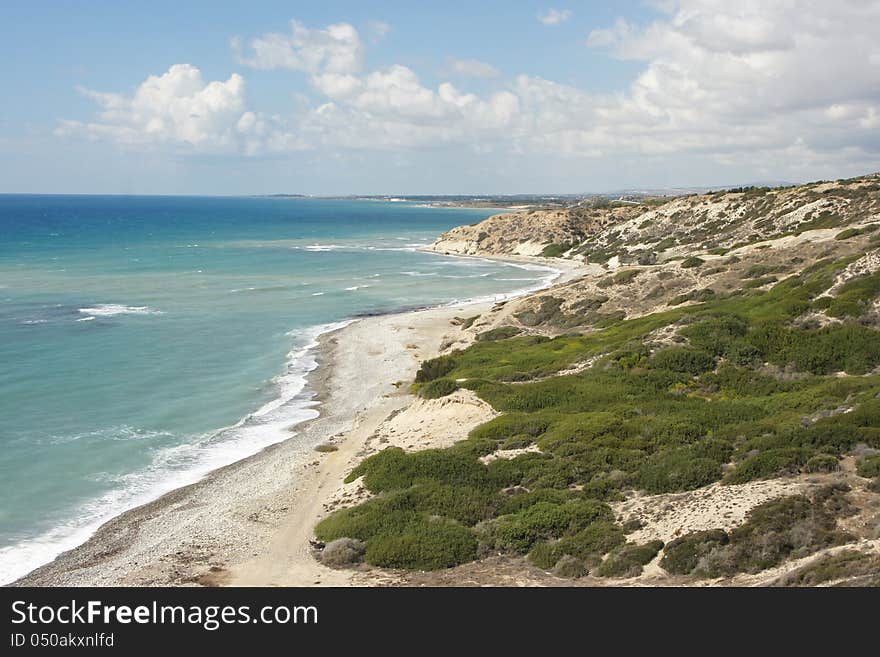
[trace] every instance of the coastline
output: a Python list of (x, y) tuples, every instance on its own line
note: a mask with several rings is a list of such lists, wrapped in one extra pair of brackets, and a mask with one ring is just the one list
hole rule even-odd
[[(314, 391), (320, 416), (293, 427), (294, 436), (211, 472), (197, 482), (169, 492), (151, 502), (122, 513), (105, 523), (86, 541), (11, 584), (20, 586), (97, 585), (344, 585), (377, 584), (376, 573), (337, 571), (321, 566), (308, 551), (313, 528), (328, 507), (359, 493), (342, 484), (345, 474), (373, 448), (368, 446), (379, 426), (419, 402), (406, 389), (421, 361), (436, 355), (449, 336), (460, 331), (452, 322), (461, 312), (485, 313), (502, 295), (492, 300), (478, 300), (385, 315), (357, 318), (344, 327), (320, 335), (316, 356), (318, 365), (308, 376), (307, 385)], [(461, 256), (426, 250), (441, 255), (481, 258), (547, 267), (558, 272), (538, 290), (573, 278), (580, 269), (576, 263), (521, 257)], [(484, 421), (492, 410), (461, 394), (452, 413), (458, 422), (462, 409), (474, 426)], [(440, 436), (422, 435), (418, 448), (430, 447)], [(317, 453), (316, 446), (330, 442), (337, 450)], [(537, 291), (533, 288), (503, 297), (524, 296)]]

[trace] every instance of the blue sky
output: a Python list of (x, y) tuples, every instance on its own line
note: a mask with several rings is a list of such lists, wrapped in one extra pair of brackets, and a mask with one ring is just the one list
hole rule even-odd
[(725, 3), (708, 0), (652, 3), (412, 2), (143, 2), (7, 2), (0, 12), (3, 102), (0, 106), (0, 192), (249, 194), (254, 193), (493, 193), (602, 191), (630, 187), (685, 186), (776, 180), (832, 178), (880, 169), (880, 8), (877, 2)]

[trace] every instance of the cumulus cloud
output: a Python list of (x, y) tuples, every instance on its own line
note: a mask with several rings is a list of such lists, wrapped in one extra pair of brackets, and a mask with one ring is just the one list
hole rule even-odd
[(571, 10), (565, 9), (560, 10), (554, 8), (550, 8), (545, 12), (537, 15), (538, 21), (545, 25), (552, 26), (561, 24), (569, 20), (573, 14)]
[(446, 72), (459, 78), (495, 77), (501, 91), (473, 94), (450, 82), (424, 83), (414, 69), (402, 63), (371, 70), (366, 67), (363, 42), (357, 30), (346, 22), (313, 29), (294, 21), (289, 34), (267, 34), (234, 46), (244, 64), (256, 68), (288, 69), (305, 75), (313, 91), (298, 113), (283, 118), (267, 116), (247, 107), (242, 76), (233, 74), (225, 81), (205, 82), (195, 67), (180, 64), (140, 85), (133, 95), (84, 91), (101, 109), (92, 123), (64, 122), (61, 132), (77, 131), (126, 143), (179, 143), (202, 149), (222, 148), (250, 153), (310, 148), (399, 150), (453, 144), (479, 152), (502, 151), (518, 158), (538, 153), (553, 158), (660, 158), (703, 157), (725, 166), (778, 166), (780, 176), (799, 167), (878, 165), (880, 153), (880, 2), (840, 0), (832, 6), (820, 0), (805, 0), (797, 5), (747, 0), (734, 5), (716, 0), (682, 0), (664, 5), (666, 11), (650, 24), (635, 24), (621, 19), (588, 34), (587, 46), (612, 57), (636, 62), (640, 72), (616, 93), (599, 93), (534, 75), (521, 75), (503, 82), (494, 67), (478, 60), (452, 59)]
[(452, 59), (449, 67), (452, 74), (464, 77), (485, 78), (494, 78), (499, 76), (499, 71), (494, 67), (488, 63), (473, 59)]
[(105, 138), (128, 145), (172, 144), (185, 145), (195, 150), (211, 152), (237, 151), (253, 153), (261, 149), (270, 136), (275, 145), (289, 149), (297, 147), (296, 140), (278, 130), (273, 121), (246, 108), (244, 78), (234, 73), (225, 81), (205, 82), (199, 69), (189, 64), (176, 64), (161, 76), (151, 75), (130, 95), (100, 92), (84, 88), (78, 90), (96, 102), (101, 109), (96, 120), (91, 122), (63, 121), (56, 132), (60, 134), (84, 134), (93, 138)]
[[(605, 48), (616, 57), (645, 62), (646, 66), (633, 83), (628, 93), (606, 116), (610, 123), (634, 113), (654, 125), (656, 137), (673, 144), (687, 145), (689, 134), (702, 133), (706, 146), (740, 143), (747, 147), (757, 140), (766, 145), (789, 145), (799, 138), (811, 147), (857, 146), (864, 136), (858, 128), (868, 123), (880, 100), (880, 70), (869, 62), (880, 50), (880, 4), (854, 1), (831, 4), (813, 0), (796, 4), (747, 1), (734, 5), (709, 0), (682, 0), (662, 19), (640, 29), (621, 20), (610, 28), (592, 31), (587, 41), (591, 46)], [(616, 129), (623, 135), (630, 133), (624, 121)], [(828, 110), (835, 106), (847, 106), (846, 112)]]
[(424, 86), (414, 71), (402, 65), (394, 65), (343, 84), (323, 88), (332, 101), (319, 106), (307, 116), (304, 122), (305, 132), (325, 143), (345, 147), (378, 148), (382, 149), (415, 146), (458, 141), (468, 138), (474, 140), (497, 140), (513, 123), (518, 113), (519, 99), (509, 91), (498, 92), (485, 98), (462, 92), (449, 82), (442, 83), (435, 89)]
[(297, 20), (290, 22), (291, 32), (286, 34), (269, 33), (251, 40), (246, 48), (242, 48), (241, 38), (235, 38), (232, 43), (242, 64), (259, 69), (285, 69), (315, 74), (321, 72), (340, 74), (350, 74), (360, 71), (363, 65), (364, 48), (357, 30), (348, 23), (333, 24), (323, 29), (309, 29)]

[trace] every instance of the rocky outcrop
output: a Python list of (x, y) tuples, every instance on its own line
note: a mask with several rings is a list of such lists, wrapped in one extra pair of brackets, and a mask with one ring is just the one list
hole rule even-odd
[(496, 215), (476, 224), (455, 228), (440, 236), (431, 248), (436, 251), (469, 255), (509, 255), (566, 257), (597, 263), (645, 265), (698, 252), (719, 252), (770, 239), (822, 230), (835, 233), (847, 227), (858, 227), (880, 220), (880, 174), (847, 180), (780, 188), (754, 188), (696, 195), (671, 199), (649, 199), (639, 205), (597, 208), (579, 207), (550, 210), (536, 210)]
[(434, 251), (467, 255), (506, 255), (541, 256), (551, 244), (557, 247), (553, 255), (561, 255), (567, 246), (578, 244), (607, 226), (622, 220), (635, 212), (630, 208), (619, 208), (614, 211), (575, 209), (535, 210), (495, 215), (479, 223), (457, 227), (441, 235), (430, 248)]

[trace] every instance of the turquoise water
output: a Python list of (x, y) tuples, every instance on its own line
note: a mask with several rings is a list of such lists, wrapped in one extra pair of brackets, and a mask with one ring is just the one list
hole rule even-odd
[(312, 349), (317, 334), (357, 315), (501, 295), (541, 285), (549, 271), (415, 251), (452, 226), (479, 221), (492, 211), (425, 208), (405, 203), (247, 198), (39, 196), (0, 196), (0, 583), (12, 580), (86, 539), (104, 520), (282, 439), (286, 426), (318, 415), (304, 376), (315, 366)]

